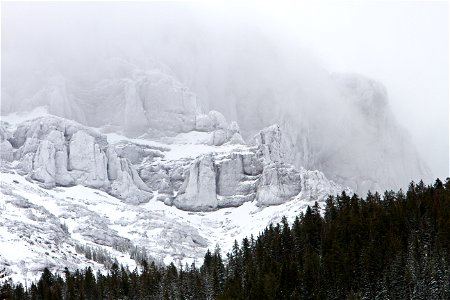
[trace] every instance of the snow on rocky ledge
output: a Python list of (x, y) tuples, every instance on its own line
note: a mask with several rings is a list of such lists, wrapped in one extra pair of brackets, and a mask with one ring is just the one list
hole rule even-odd
[[(100, 270), (106, 267), (77, 252), (75, 248), (90, 246), (133, 268), (137, 265), (130, 257), (133, 249), (140, 249), (152, 258), (165, 263), (201, 261), (206, 250), (219, 244), (224, 252), (230, 249), (233, 242), (251, 234), (256, 235), (270, 223), (280, 221), (283, 214), (291, 221), (309, 205), (313, 205), (315, 201), (323, 202), (328, 195), (349, 191), (329, 180), (319, 171), (298, 170), (283, 161), (281, 146), (282, 133), (277, 125), (262, 130), (255, 138), (255, 144), (249, 145), (231, 140), (219, 146), (197, 138), (211, 134), (208, 120), (202, 120), (201, 131), (194, 131), (166, 140), (153, 141), (140, 138), (128, 138), (117, 133), (102, 134), (99, 130), (81, 125), (73, 121), (41, 113), (37, 117), (34, 111), (31, 118), (15, 115), (2, 117), (0, 136), (2, 159), (1, 167), (0, 262), (7, 267), (10, 276), (16, 280), (31, 278), (46, 266), (57, 272), (66, 266), (72, 269), (89, 265)], [(236, 123), (226, 129), (239, 133)], [(211, 119), (219, 117), (213, 113)]]

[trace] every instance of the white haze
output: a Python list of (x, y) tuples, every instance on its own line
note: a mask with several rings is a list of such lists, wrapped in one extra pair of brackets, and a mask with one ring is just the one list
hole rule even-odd
[[(307, 116), (309, 123), (321, 125), (312, 132), (323, 133), (322, 144), (330, 148), (339, 146), (339, 138), (346, 142), (352, 141), (352, 135), (361, 138), (367, 128), (356, 128), (354, 132), (345, 132), (346, 137), (336, 136), (336, 125), (355, 117), (353, 124), (362, 124), (345, 103), (334, 101), (336, 92), (327, 79), (330, 72), (357, 72), (378, 80), (387, 86), (391, 107), (400, 123), (409, 130), (421, 154), (431, 168), (433, 177), (447, 177), (449, 173), (448, 128), (448, 4), (444, 2), (434, 3), (360, 3), (352, 2), (310, 5), (294, 4), (288, 6), (224, 4), (208, 5), (203, 3), (167, 2), (116, 2), (66, 3), (48, 2), (44, 3), (2, 3), (2, 90), (16, 99), (28, 97), (52, 75), (61, 74), (87, 86), (100, 78), (110, 76), (110, 59), (121, 58), (144, 68), (162, 61), (185, 84), (198, 95), (205, 110), (216, 109), (224, 113), (228, 119), (236, 119), (248, 133), (275, 122), (281, 113), (287, 114), (286, 121), (298, 124), (303, 120), (289, 120)], [(257, 109), (248, 117), (242, 115), (247, 106), (249, 111)]]

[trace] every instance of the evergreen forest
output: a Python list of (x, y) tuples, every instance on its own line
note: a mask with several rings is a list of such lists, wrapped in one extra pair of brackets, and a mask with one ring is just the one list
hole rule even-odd
[(22, 284), (4, 280), (0, 285), (0, 299), (230, 299), (450, 299), (450, 178), (445, 183), (438, 179), (431, 185), (425, 185), (422, 181), (410, 184), (407, 191), (387, 191), (383, 195), (369, 192), (365, 198), (344, 194), (329, 197), (323, 210), (317, 203), (298, 216), (291, 225), (284, 217), (281, 222), (267, 227), (257, 237), (251, 236), (236, 242), (226, 257), (222, 255), (219, 246), (205, 253), (203, 265), (163, 266), (144, 260), (138, 269), (130, 270), (114, 262), (107, 273), (94, 273), (91, 268), (54, 274), (45, 268), (39, 280), (26, 287)]

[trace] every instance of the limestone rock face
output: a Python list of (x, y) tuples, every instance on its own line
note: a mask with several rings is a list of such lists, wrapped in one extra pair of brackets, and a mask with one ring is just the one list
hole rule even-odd
[(173, 199), (174, 192), (180, 190), (185, 178), (185, 174), (186, 168), (185, 163), (177, 161), (178, 162), (168, 162), (156, 164), (143, 168), (139, 172), (140, 176), (149, 188), (153, 190), (157, 190), (159, 194), (159, 200), (165, 201), (166, 199), (171, 202)]
[(125, 158), (129, 159), (132, 164), (137, 164), (141, 162), (145, 159), (152, 160), (156, 157), (164, 157), (163, 153), (158, 149), (152, 149), (151, 147), (147, 147), (142, 145), (138, 145), (130, 143), (125, 143), (127, 144), (122, 144), (115, 147), (115, 150), (119, 156)]
[(180, 209), (196, 211), (207, 211), (216, 209), (218, 204), (216, 192), (216, 176), (212, 156), (206, 155), (194, 161), (189, 169), (189, 174), (180, 189), (179, 193), (174, 202), (175, 206)]
[(239, 153), (232, 153), (224, 159), (216, 161), (216, 171), (217, 175), (216, 180), (217, 188), (217, 192), (219, 199), (219, 206), (222, 207), (238, 206), (243, 204), (244, 202), (253, 201), (255, 198), (258, 178), (257, 174), (250, 174), (245, 172), (244, 162), (244, 158), (248, 156), (247, 154)]
[(72, 175), (68, 170), (68, 147), (67, 145), (63, 145), (62, 149), (55, 152), (55, 182), (57, 185), (66, 186), (70, 186), (75, 184), (75, 180)]
[(245, 153), (247, 154), (242, 154), (243, 170), (245, 175), (251, 175), (253, 176), (261, 174), (263, 172), (264, 164), (262, 160), (259, 156), (252, 153)]
[(108, 145), (105, 137), (93, 130), (74, 122), (57, 117), (47, 116), (25, 122), (18, 126), (11, 140), (15, 158), (20, 161), (19, 166), (23, 172), (30, 174), (31, 178), (44, 184), (48, 189), (57, 185), (66, 186), (79, 184), (90, 187), (101, 189), (129, 202), (135, 204), (148, 201), (151, 197), (149, 189), (139, 176), (136, 170), (127, 158), (120, 158), (112, 147)]
[(78, 177), (76, 181), (85, 183), (86, 185), (98, 188), (107, 186), (109, 183), (107, 179), (107, 162), (105, 153), (101, 149), (99, 145), (95, 143), (95, 139), (84, 131), (80, 130), (73, 135), (69, 143), (68, 170)]
[(8, 161), (12, 161), (13, 159), (13, 148), (8, 140), (0, 140), (0, 159), (2, 159)]
[(245, 144), (240, 134), (238, 124), (234, 121), (229, 124), (221, 113), (216, 111), (211, 111), (207, 114), (201, 114), (196, 116), (196, 123), (195, 130), (202, 132), (210, 132), (210, 138), (207, 144), (218, 146), (228, 142), (232, 144)]
[[(131, 64), (123, 61), (114, 61), (109, 67), (112, 75), (108, 79), (103, 78), (94, 84), (88, 93), (97, 100), (93, 107), (92, 111), (86, 114), (87, 125), (96, 126), (101, 126), (108, 124), (121, 128), (126, 135), (135, 137), (145, 133), (151, 137), (160, 137), (171, 136), (195, 130), (196, 117), (200, 112), (196, 96), (172, 74), (163, 68), (158, 67), (142, 70)], [(74, 89), (67, 92), (74, 95), (80, 94), (79, 90)], [(116, 109), (120, 106), (124, 109)]]
[(10, 134), (3, 124), (0, 123), (0, 159), (2, 160), (11, 161), (14, 159), (13, 152), (13, 148), (9, 141), (7, 140), (10, 138)]
[(264, 206), (281, 204), (287, 201), (291, 198), (299, 194), (301, 190), (301, 178), (300, 173), (291, 166), (286, 166), (279, 163), (272, 163), (269, 165), (265, 166), (260, 181), (256, 197), (256, 200), (260, 206)]
[(34, 157), (32, 177), (37, 180), (44, 183), (47, 187), (53, 187), (55, 184), (56, 164), (55, 163), (55, 148), (53, 144), (47, 140), (43, 140), (39, 145), (36, 153)]
[[(191, 156), (167, 160), (166, 151), (172, 151), (170, 144), (166, 146), (136, 143), (131, 140), (119, 142), (113, 145), (108, 144), (106, 137), (94, 130), (74, 122), (57, 117), (47, 116), (24, 122), (18, 126), (13, 135), (5, 141), (10, 142), (15, 158), (21, 171), (48, 188), (60, 186), (82, 185), (103, 190), (134, 205), (150, 201), (153, 191), (158, 193), (157, 200), (186, 211), (209, 211), (227, 207), (236, 207), (253, 200), (259, 206), (266, 206), (282, 204), (296, 197), (302, 192), (306, 195), (322, 194), (332, 183), (324, 183), (322, 189), (319, 183), (327, 182), (322, 173), (312, 173), (303, 169), (297, 170), (291, 165), (284, 162), (284, 154), (282, 149), (283, 137), (280, 127), (276, 124), (264, 129), (255, 137), (256, 146), (226, 144), (224, 152), (216, 152), (215, 144), (229, 143), (230, 135), (241, 138), (238, 125), (234, 122), (228, 125), (220, 113), (209, 113), (203, 123), (198, 129), (212, 130), (205, 135), (220, 136), (220, 141), (203, 146), (212, 151), (202, 153), (195, 159)], [(197, 147), (203, 151), (204, 147)]]
[(268, 127), (261, 130), (255, 137), (256, 144), (261, 152), (264, 159), (268, 162), (279, 162), (283, 161), (283, 157), (281, 139), (281, 132), (280, 128), (278, 124), (273, 125)]
[(188, 172), (186, 172), (184, 181), (174, 201), (175, 206), (182, 209), (197, 211), (206, 209), (211, 210), (224, 207), (238, 206), (246, 202), (255, 200), (259, 206), (277, 205), (290, 200), (301, 192), (302, 188), (301, 181), (301, 173), (292, 166), (282, 162), (281, 141), (281, 133), (277, 124), (262, 130), (257, 136), (257, 146), (244, 152), (236, 151), (224, 156), (202, 155), (191, 164)]
[(117, 180), (119, 176), (119, 173), (121, 169), (120, 160), (117, 154), (112, 146), (109, 146), (106, 150), (106, 155), (108, 162), (107, 174), (110, 181)]
[(223, 196), (231, 196), (235, 194), (244, 175), (243, 168), (242, 156), (233, 153), (229, 159), (224, 160), (221, 164), (217, 166), (217, 193)]
[(108, 221), (94, 216), (92, 214), (91, 218), (87, 218), (85, 222), (81, 224), (74, 228), (73, 232), (78, 233), (82, 236), (87, 240), (100, 245), (104, 245), (110, 247), (129, 244), (131, 242), (125, 238), (120, 236), (116, 230), (112, 229), (106, 225)]
[(329, 180), (322, 172), (315, 170), (306, 170), (303, 168), (300, 169), (301, 179), (301, 191), (303, 198), (310, 199), (315, 201), (319, 201), (324, 199), (320, 199), (320, 195), (335, 195), (339, 194), (344, 190), (349, 196), (354, 192), (349, 188), (344, 188), (333, 181)]
[(128, 203), (136, 204), (148, 202), (151, 196), (150, 190), (140, 177), (137, 172), (128, 159), (119, 157), (112, 146), (109, 146), (106, 151), (106, 155), (108, 163), (107, 175), (109, 180), (111, 181), (111, 187), (110, 194), (111, 194), (121, 199), (126, 199)]
[(302, 191), (301, 178), (301, 173), (292, 166), (279, 162), (266, 162), (261, 156), (261, 152), (259, 148), (250, 153), (233, 152), (223, 157), (214, 157), (210, 155), (201, 156), (192, 163), (185, 175), (184, 181), (173, 204), (180, 209), (195, 211), (213, 210), (224, 207), (241, 206), (244, 202), (255, 201), (260, 206), (278, 205), (290, 200)]
[[(301, 172), (297, 171), (293, 166), (284, 162), (284, 146), (282, 138), (282, 133), (277, 123), (261, 130), (254, 138), (258, 148), (257, 153), (262, 159), (264, 163), (258, 167), (258, 172), (262, 167), (262, 174), (259, 183), (256, 196), (256, 200), (259, 206), (277, 205), (285, 202), (298, 195), (302, 191), (301, 182)], [(248, 165), (254, 168), (259, 166), (252, 161)]]
[(208, 144), (218, 146), (230, 141), (235, 144), (244, 143), (241, 136), (236, 122), (229, 124), (224, 116), (219, 112), (214, 110), (203, 113), (197, 96), (168, 69), (162, 65), (153, 66), (143, 69), (138, 67), (131, 63), (120, 60), (112, 60), (107, 65), (106, 76), (97, 78), (92, 77), (89, 86), (80, 86), (61, 76), (52, 76), (48, 78), (42, 78), (42, 85), (28, 91), (24, 101), (14, 101), (7, 93), (2, 91), (6, 100), (5, 104), (1, 108), (2, 113), (9, 113), (19, 111), (24, 111), (45, 106), (50, 113), (60, 117), (71, 119), (88, 126), (117, 129), (129, 137), (137, 137), (142, 135), (154, 139), (163, 139), (194, 131), (211, 133)]
[(118, 173), (118, 178), (112, 182), (111, 187), (110, 193), (115, 196), (121, 199), (126, 199), (128, 203), (137, 204), (144, 203), (149, 201), (151, 194), (149, 190), (142, 181), (136, 171), (129, 162), (125, 159), (120, 159), (120, 169)]
[(123, 112), (124, 116), (123, 121), (126, 132), (134, 133), (137, 132), (144, 132), (147, 126), (148, 121), (145, 115), (144, 105), (139, 97), (139, 88), (134, 80), (124, 80), (123, 84), (124, 100), (124, 108)]
[[(275, 123), (280, 125), (286, 145), (282, 159), (298, 168), (317, 169), (323, 171), (326, 176), (363, 194), (369, 189), (396, 189), (406, 186), (410, 180), (426, 179), (430, 175), (406, 130), (402, 129), (390, 108), (387, 90), (381, 83), (358, 74), (330, 74), (319, 67), (311, 67), (315, 71), (313, 77), (309, 67), (303, 68), (294, 67), (291, 62), (270, 62), (278, 72), (260, 72), (258, 66), (259, 62), (230, 56), (227, 71), (214, 67), (209, 71), (193, 71), (191, 61), (178, 57), (167, 66), (161, 61), (155, 62), (130, 60), (117, 57), (96, 62), (88, 74), (62, 73), (23, 72), (28, 78), (19, 84), (15, 84), (16, 76), (10, 76), (3, 81), (1, 113), (5, 114), (24, 111), (47, 105), (49, 113), (75, 120), (89, 126), (117, 129), (129, 137), (145, 136), (160, 139), (194, 131), (210, 133), (207, 144), (219, 146), (225, 143), (242, 144), (241, 134), (246, 140), (262, 128)], [(233, 133), (232, 119), (240, 124), (240, 132)], [(10, 149), (8, 143), (0, 140), (1, 149)], [(215, 58), (214, 54), (199, 56), (196, 52), (194, 57)], [(192, 47), (208, 51), (205, 47)], [(277, 156), (276, 152), (268, 155)]]

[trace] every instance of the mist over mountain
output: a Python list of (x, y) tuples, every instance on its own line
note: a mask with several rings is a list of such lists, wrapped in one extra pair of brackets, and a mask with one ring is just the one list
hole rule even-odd
[[(2, 114), (27, 110), (46, 105), (50, 113), (96, 127), (110, 126), (132, 138), (146, 133), (148, 137), (158, 138), (194, 130), (193, 116), (213, 110), (221, 112), (227, 120), (238, 122), (243, 139), (249, 141), (260, 129), (278, 123), (285, 136), (284, 160), (298, 167), (321, 170), (329, 177), (363, 194), (368, 190), (397, 189), (404, 186), (410, 181), (430, 177), (430, 172), (416, 150), (407, 131), (398, 124), (389, 104), (389, 93), (381, 82), (356, 74), (336, 74), (324, 69), (313, 55), (300, 42), (270, 19), (246, 9), (206, 7), (190, 4), (155, 3), (126, 5), (114, 4), (105, 9), (99, 4), (87, 5), (88, 16), (84, 15), (85, 9), (70, 3), (61, 6), (51, 5), (45, 8), (31, 5), (22, 11), (29, 19), (27, 24), (37, 24), (39, 30), (30, 38), (26, 26), (19, 26), (11, 13), (10, 25), (14, 30), (5, 31), (2, 47)], [(69, 18), (59, 12), (72, 10)]]

